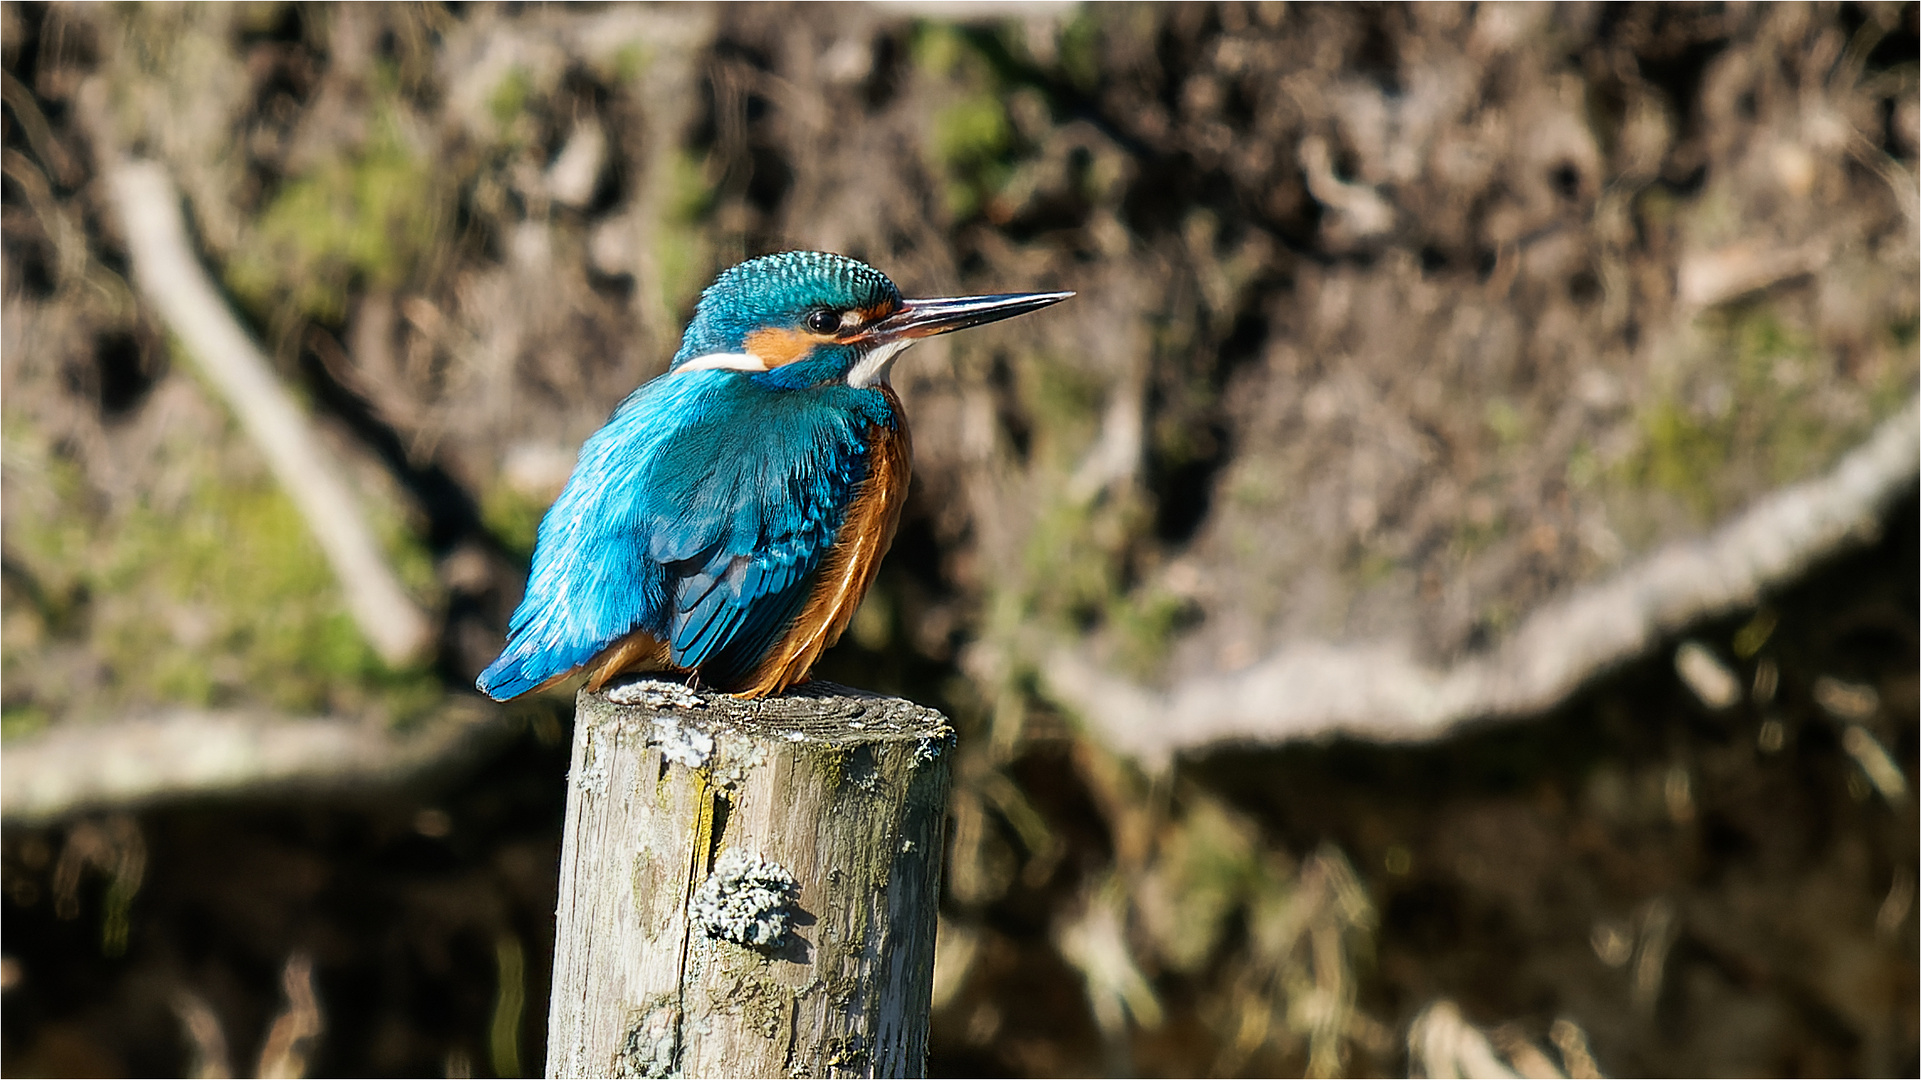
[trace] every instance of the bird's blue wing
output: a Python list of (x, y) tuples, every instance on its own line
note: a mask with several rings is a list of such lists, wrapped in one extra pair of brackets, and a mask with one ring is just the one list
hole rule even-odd
[(503, 701), (586, 664), (621, 636), (640, 629), (667, 643), (674, 665), (699, 669), (708, 681), (724, 687), (748, 673), (804, 602), (808, 578), (832, 544), (854, 491), (864, 476), (869, 416), (815, 395), (767, 390), (729, 371), (696, 371), (662, 376), (638, 390), (583, 447), (572, 478), (541, 524), (526, 596), (510, 622), (508, 646), (477, 682), (482, 690)]
[(818, 563), (826, 545), (802, 544), (783, 554), (735, 555), (719, 552), (706, 564), (693, 569), (679, 580), (669, 638), (670, 658), (681, 667), (701, 666), (711, 681), (724, 685), (734, 681), (752, 667), (805, 599), (802, 580)]

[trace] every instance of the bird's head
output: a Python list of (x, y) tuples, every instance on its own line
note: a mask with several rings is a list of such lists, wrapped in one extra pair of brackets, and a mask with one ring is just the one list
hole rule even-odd
[(730, 369), (754, 375), (771, 385), (797, 388), (838, 381), (860, 388), (883, 383), (897, 354), (919, 339), (1027, 313), (1071, 297), (1071, 291), (930, 299), (904, 299), (895, 284), (874, 268), (844, 256), (820, 252), (786, 252), (752, 259), (725, 270), (703, 294), (670, 371)]

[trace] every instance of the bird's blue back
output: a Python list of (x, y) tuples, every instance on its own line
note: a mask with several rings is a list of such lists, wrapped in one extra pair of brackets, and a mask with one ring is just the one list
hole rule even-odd
[(700, 669), (709, 682), (725, 686), (750, 670), (805, 599), (804, 581), (832, 545), (857, 485), (865, 478), (869, 435), (898, 422), (884, 393), (834, 382), (798, 391), (729, 371), (701, 370), (666, 374), (637, 389), (583, 446), (573, 476), (542, 522), (525, 598), (510, 622), (508, 647), (479, 679), (480, 688), (498, 698), (512, 697), (588, 663), (613, 640), (638, 629), (667, 643), (674, 666)]

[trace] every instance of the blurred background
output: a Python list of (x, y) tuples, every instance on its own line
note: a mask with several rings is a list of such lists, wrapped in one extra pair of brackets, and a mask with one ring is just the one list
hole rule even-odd
[[(4, 20), (2, 734), (0, 1069), (11, 1075), (535, 1075), (540, 1070), (572, 698), (565, 693), (494, 707), (470, 691), (519, 597), (536, 525), (585, 439), (630, 389), (663, 370), (700, 288), (732, 261), (781, 248), (830, 248), (872, 262), (913, 295), (1070, 288), (1079, 298), (1045, 314), (922, 345), (895, 369), (916, 435), (914, 494), (877, 586), (819, 675), (940, 707), (961, 730), (935, 983), (932, 1071), (952, 1075), (1914, 1075), (1917, 1050), (1917, 124), (1915, 5), (548, 5), (5, 5)], [(205, 313), (243, 329), (225, 361)]]

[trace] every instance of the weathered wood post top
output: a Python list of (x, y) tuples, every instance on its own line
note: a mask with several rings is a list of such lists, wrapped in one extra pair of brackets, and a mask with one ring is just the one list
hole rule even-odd
[(779, 698), (747, 701), (664, 682), (642, 681), (579, 695), (562, 855), (547, 1063), (548, 1076), (910, 1076), (924, 1073), (945, 808), (951, 773), (952, 729), (937, 711), (816, 681)]

